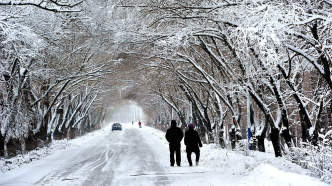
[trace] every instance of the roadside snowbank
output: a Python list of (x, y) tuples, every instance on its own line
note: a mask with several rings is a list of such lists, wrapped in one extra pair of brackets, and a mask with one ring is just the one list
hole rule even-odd
[(57, 141), (52, 141), (52, 142), (49, 146), (41, 148), (38, 148), (34, 150), (28, 152), (27, 154), (23, 155), (18, 155), (18, 156), (7, 159), (1, 158), (0, 161), (0, 171), (2, 172), (6, 172), (17, 168), (25, 164), (27, 164), (52, 154), (56, 151), (60, 150), (65, 149), (70, 146), (70, 142), (69, 144), (67, 140), (55, 140)]
[(111, 126), (108, 126), (104, 128), (103, 129), (88, 133), (75, 139), (71, 140), (68, 141), (67, 139), (61, 140), (54, 140), (46, 147), (40, 148), (27, 152), (27, 154), (23, 155), (18, 155), (18, 156), (7, 159), (1, 158), (0, 161), (0, 171), (3, 172), (7, 172), (11, 170), (17, 169), (23, 165), (28, 164), (41, 159), (55, 153), (55, 152), (63, 150), (69, 148), (73, 146), (79, 146), (93, 138), (95, 136), (100, 134), (101, 133), (109, 130)]
[[(306, 185), (328, 185), (312, 177), (308, 176), (308, 170), (304, 169), (298, 165), (290, 162), (283, 157), (276, 158), (273, 152), (262, 153), (262, 152), (255, 151), (249, 156), (245, 156), (242, 152), (222, 149), (216, 144), (204, 144), (201, 150), (200, 166), (203, 166), (211, 169), (221, 175), (228, 177), (238, 177), (238, 185), (265, 185), (269, 183), (268, 185), (299, 185), (297, 186)], [(165, 138), (165, 132), (149, 127), (144, 129), (151, 131), (150, 132), (164, 142), (165, 145), (169, 145)], [(182, 153), (185, 153), (185, 146), (182, 141), (181, 149)]]

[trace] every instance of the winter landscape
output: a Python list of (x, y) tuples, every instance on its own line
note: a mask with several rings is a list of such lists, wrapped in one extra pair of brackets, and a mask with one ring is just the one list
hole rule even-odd
[[(0, 185), (327, 185), (332, 184), (332, 0), (22, 0), (18, 1), (0, 0)], [(187, 153), (201, 154), (198, 166), (187, 159)], [(169, 154), (181, 152), (181, 166), (177, 166)]]

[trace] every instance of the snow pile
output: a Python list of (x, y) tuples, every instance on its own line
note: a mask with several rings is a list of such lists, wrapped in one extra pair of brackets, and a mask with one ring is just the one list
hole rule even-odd
[(65, 149), (70, 146), (70, 144), (65, 138), (64, 140), (60, 140), (52, 141), (52, 142), (49, 146), (41, 148), (38, 148), (34, 150), (28, 152), (27, 154), (23, 155), (19, 155), (15, 157), (8, 159), (1, 158), (0, 161), (0, 171), (2, 172), (6, 172), (17, 168), (25, 164), (30, 163), (36, 160), (38, 160), (51, 154), (58, 150)]
[[(287, 157), (285, 157), (294, 162), (306, 169), (310, 170), (310, 175), (314, 177), (319, 178), (324, 181), (328, 183), (332, 184), (332, 149), (329, 144), (323, 144), (320, 142), (317, 147), (308, 143), (301, 143), (301, 147), (294, 147)], [(330, 143), (329, 141), (326, 142)]]
[(2, 172), (6, 172), (11, 170), (16, 169), (21, 166), (43, 158), (61, 150), (66, 149), (69, 147), (81, 146), (84, 143), (88, 141), (101, 133), (106, 132), (110, 130), (111, 125), (108, 126), (102, 129), (89, 133), (86, 134), (75, 139), (68, 141), (67, 139), (61, 140), (54, 140), (47, 146), (42, 148), (38, 148), (34, 150), (30, 151), (26, 154), (24, 155), (18, 155), (18, 156), (7, 159), (1, 158), (0, 161), (0, 171)]
[[(222, 149), (218, 146), (214, 144), (210, 144), (204, 146), (201, 150), (202, 157), (201, 160), (205, 166), (213, 168), (219, 168), (228, 167), (232, 168), (227, 171), (233, 171), (234, 174), (247, 174), (261, 165), (267, 164), (281, 170), (294, 173), (302, 174), (306, 174), (307, 171), (295, 164), (288, 161), (284, 158), (275, 158), (274, 154), (255, 151), (252, 156), (246, 156), (236, 151)], [(238, 171), (241, 170), (241, 172)]]
[[(309, 170), (289, 161), (284, 157), (275, 158), (272, 146), (267, 140), (266, 142), (266, 153), (255, 151), (251, 151), (250, 156), (246, 156), (240, 151), (234, 151), (220, 148), (219, 145), (213, 144), (204, 144), (201, 150), (200, 166), (201, 165), (217, 172), (231, 176), (239, 176), (246, 180), (241, 180), (241, 183), (248, 183), (257, 182), (257, 179), (261, 181), (263, 185), (269, 182), (269, 180), (274, 180), (276, 185), (286, 185), (290, 184), (297, 185), (306, 185), (309, 183), (317, 183), (314, 177), (304, 176), (310, 174)], [(149, 127), (145, 127), (145, 130), (148, 130), (159, 139), (162, 140), (165, 145), (169, 145), (165, 138), (165, 132)], [(182, 141), (181, 149), (182, 153), (185, 153), (185, 146)], [(300, 180), (295, 182), (293, 178), (299, 178)], [(291, 179), (286, 179), (290, 175), (294, 177)], [(286, 177), (284, 179), (280, 180), (280, 177)]]

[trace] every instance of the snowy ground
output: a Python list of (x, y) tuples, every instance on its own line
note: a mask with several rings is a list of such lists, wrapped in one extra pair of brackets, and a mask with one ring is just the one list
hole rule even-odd
[(199, 166), (189, 167), (186, 158), (185, 147), (182, 143), (182, 167), (169, 167), (169, 158), (168, 145), (164, 137), (164, 132), (143, 125), (143, 128), (138, 128), (137, 123), (131, 124), (123, 124), (123, 131), (113, 131), (108, 127), (71, 141), (64, 145), (67, 148), (53, 148), (54, 152), (48, 152), (49, 155), (40, 159), (0, 174), (0, 185), (11, 185), (15, 186), (26, 185), (126, 185), (140, 185), (144, 186), (153, 185), (233, 185), (241, 186), (248, 185), (291, 186), (319, 186), (328, 185), (314, 178), (306, 176), (306, 171), (300, 167), (287, 161), (283, 158), (275, 158), (273, 154), (255, 152), (253, 157), (249, 156), (245, 156), (233, 151), (223, 150), (214, 145), (204, 145), (201, 149), (201, 160)]

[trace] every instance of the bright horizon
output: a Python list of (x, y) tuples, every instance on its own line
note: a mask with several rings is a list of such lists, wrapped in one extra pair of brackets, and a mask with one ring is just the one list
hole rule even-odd
[(129, 103), (129, 105), (114, 107), (113, 108), (111, 120), (113, 122), (118, 122), (123, 123), (132, 122), (132, 121), (136, 122), (140, 120), (144, 120), (144, 114), (142, 108), (140, 107), (135, 103)]

